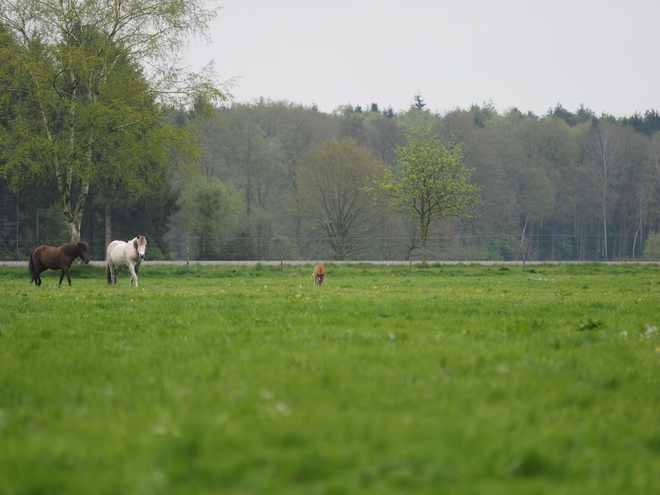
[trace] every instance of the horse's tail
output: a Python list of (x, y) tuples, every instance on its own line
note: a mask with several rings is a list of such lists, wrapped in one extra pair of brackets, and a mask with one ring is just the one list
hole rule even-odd
[(111, 271), (110, 264), (109, 260), (106, 260), (106, 274), (107, 284), (109, 285), (113, 284)]
[(29, 258), (29, 262), (28, 266), (31, 279), (30, 284), (36, 280), (37, 276), (35, 268), (34, 261), (32, 256), (34, 252), (34, 250), (30, 253)]

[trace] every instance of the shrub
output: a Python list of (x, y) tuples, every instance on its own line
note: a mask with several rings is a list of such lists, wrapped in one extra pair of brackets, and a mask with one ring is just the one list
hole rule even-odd
[(644, 258), (647, 260), (656, 260), (660, 259), (660, 233), (656, 233), (649, 236), (646, 241), (644, 245)]

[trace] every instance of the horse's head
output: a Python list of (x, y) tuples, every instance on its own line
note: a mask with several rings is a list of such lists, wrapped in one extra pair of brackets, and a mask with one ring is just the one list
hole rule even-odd
[(147, 237), (145, 236), (139, 236), (135, 239), (134, 244), (134, 246), (137, 252), (138, 256), (140, 260), (144, 260), (146, 252), (147, 242)]
[(78, 257), (86, 264), (88, 264), (90, 260), (89, 257), (89, 248), (88, 243), (84, 242), (77, 242), (79, 251)]

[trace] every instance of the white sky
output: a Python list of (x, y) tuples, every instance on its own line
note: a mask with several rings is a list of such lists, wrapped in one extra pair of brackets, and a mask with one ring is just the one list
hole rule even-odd
[(261, 97), (310, 105), (314, 103), (325, 113), (348, 103), (366, 108), (374, 101), (382, 109), (407, 110), (418, 92), (431, 110), (441, 112), (491, 101), (499, 112), (512, 107), (542, 115), (558, 104), (573, 112), (582, 104), (599, 115), (605, 113), (620, 117), (660, 107), (660, 0), (402, 0), (218, 0), (223, 7), (211, 28), (213, 44), (193, 44), (185, 62), (196, 70), (213, 59), (222, 78), (238, 77), (238, 85), (231, 90), (237, 103), (251, 102)]

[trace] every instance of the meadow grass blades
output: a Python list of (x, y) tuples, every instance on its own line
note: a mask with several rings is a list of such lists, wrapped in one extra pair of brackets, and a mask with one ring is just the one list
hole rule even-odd
[(41, 287), (30, 285), (26, 269), (0, 266), (0, 494), (39, 493), (96, 494), (316, 493), (447, 494), (480, 493), (646, 494), (660, 492), (660, 379), (660, 311), (660, 268), (654, 265), (540, 265), (524, 272), (518, 266), (432, 265), (427, 268), (399, 266), (325, 265), (332, 275), (324, 287), (313, 287), (309, 266), (191, 266), (189, 274), (184, 267), (145, 264), (140, 271), (140, 287), (106, 286), (102, 267), (74, 266), (75, 286), (58, 286), (56, 274), (45, 273)]

